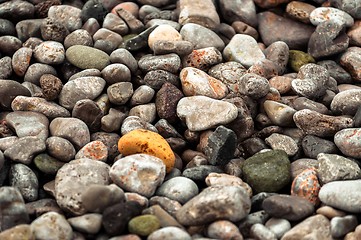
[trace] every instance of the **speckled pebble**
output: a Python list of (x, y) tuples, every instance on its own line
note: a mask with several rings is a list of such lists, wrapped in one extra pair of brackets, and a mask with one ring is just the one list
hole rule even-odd
[(242, 234), (239, 231), (238, 227), (233, 223), (229, 221), (225, 220), (220, 220), (214, 222), (207, 227), (207, 236), (211, 238), (218, 239), (227, 239), (242, 240), (243, 238)]
[(155, 90), (152, 88), (146, 85), (142, 85), (135, 89), (132, 96), (130, 100), (130, 104), (133, 106), (143, 104), (149, 103), (153, 98), (155, 94)]
[(151, 124), (141, 119), (137, 116), (129, 116), (124, 119), (124, 120), (121, 127), (121, 134), (124, 135), (136, 129), (146, 129), (154, 132), (158, 132), (158, 130)]
[(319, 202), (318, 194), (321, 186), (319, 182), (317, 173), (319, 173), (320, 172), (316, 172), (316, 168), (308, 168), (303, 171), (296, 176), (293, 181), (291, 187), (291, 195), (293, 196), (297, 196), (305, 199), (311, 202), (312, 204), (317, 205)]
[(52, 137), (47, 138), (46, 143), (47, 152), (52, 156), (57, 159), (64, 162), (68, 162), (73, 159), (76, 153), (74, 146), (67, 139), (55, 136), (50, 136)]
[(11, 108), (12, 101), (18, 96), (20, 97), (25, 96), (29, 96), (31, 95), (30, 91), (19, 83), (13, 80), (1, 80), (0, 78), (0, 94), (2, 97), (0, 100), (0, 105), (1, 109), (10, 110)]
[(110, 85), (114, 83), (121, 82), (130, 82), (131, 80), (131, 73), (129, 69), (126, 65), (118, 63), (113, 63), (115, 64), (111, 64), (105, 67), (101, 72), (103, 79)]
[(60, 64), (64, 62), (65, 58), (65, 51), (64, 47), (61, 43), (53, 41), (44, 41), (34, 49), (34, 58), (40, 62), (40, 63), (51, 64)]
[(170, 199), (175, 200), (183, 204), (185, 203), (193, 197), (197, 195), (199, 191), (197, 185), (191, 180), (187, 178), (183, 177), (174, 177), (163, 183), (157, 190), (156, 195), (168, 197)]
[(30, 225), (26, 224), (18, 224), (18, 225), (11, 228), (5, 230), (0, 233), (0, 238), (3, 239), (34, 239), (35, 237), (32, 231), (31, 230)]
[(103, 142), (99, 141), (92, 141), (88, 143), (79, 150), (75, 156), (75, 159), (86, 158), (99, 161), (106, 162), (106, 161), (108, 157), (108, 152), (107, 147)]
[(296, 111), (296, 110), (289, 106), (285, 104), (278, 102), (270, 100), (266, 100), (263, 105), (265, 111), (267, 115), (270, 119), (272, 123), (278, 126), (292, 126), (294, 125), (293, 116)]
[(294, 140), (290, 137), (286, 135), (275, 133), (274, 133), (265, 139), (265, 142), (274, 150), (278, 149), (286, 152), (288, 156), (293, 156), (298, 152), (299, 148), (295, 140)]
[(359, 158), (361, 158), (361, 154), (360, 150), (361, 144), (360, 146), (361, 128), (346, 128), (348, 129), (343, 129), (337, 132), (334, 136), (334, 141), (336, 145), (341, 151), (344, 154), (348, 157)]
[(97, 213), (92, 213), (88, 214), (85, 214), (81, 216), (69, 218), (67, 220), (72, 227), (76, 230), (87, 233), (91, 234), (95, 234), (98, 233), (102, 225), (102, 215)]
[(138, 64), (139, 67), (142, 71), (147, 72), (154, 70), (164, 70), (173, 73), (177, 73), (181, 66), (181, 61), (180, 57), (176, 54), (172, 53), (168, 54), (155, 56), (153, 55), (146, 55), (139, 59)]
[(354, 19), (347, 13), (339, 9), (331, 7), (318, 7), (310, 13), (310, 20), (313, 25), (317, 25), (321, 23), (330, 19), (332, 19), (335, 21), (339, 21), (344, 24), (346, 25), (344, 26), (351, 27), (354, 23)]
[(334, 154), (338, 152), (338, 149), (334, 142), (326, 139), (311, 135), (306, 135), (302, 140), (302, 147), (304, 154), (308, 157), (312, 158), (317, 159), (317, 154), (322, 153)]

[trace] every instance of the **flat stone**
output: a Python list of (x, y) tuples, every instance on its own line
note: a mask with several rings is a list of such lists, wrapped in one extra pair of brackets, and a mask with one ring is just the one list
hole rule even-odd
[(100, 70), (100, 71), (104, 69), (110, 62), (110, 58), (108, 54), (98, 49), (91, 47), (79, 45), (75, 45), (70, 47), (66, 50), (66, 57), (69, 62), (75, 66), (80, 68), (83, 69), (89, 69), (94, 68)]
[(220, 167), (209, 165), (201, 165), (197, 166), (194, 166), (186, 169), (182, 172), (182, 176), (186, 177), (196, 182), (204, 182), (207, 176), (211, 173), (223, 173), (223, 171)]
[(273, 150), (282, 150), (286, 152), (289, 157), (293, 156), (298, 152), (299, 148), (295, 140), (292, 138), (288, 136), (283, 134), (274, 133), (272, 134), (264, 140), (269, 145), (270, 145)]
[(9, 174), (9, 182), (11, 186), (18, 188), (24, 199), (24, 200), (29, 201), (34, 201), (38, 199), (39, 183), (38, 179), (34, 172), (34, 171), (27, 166), (23, 164), (18, 163), (11, 166)]
[(200, 225), (210, 223), (216, 220), (220, 220), (222, 219), (232, 221), (239, 221), (246, 217), (250, 210), (250, 200), (248, 195), (243, 188), (236, 186), (213, 186), (205, 189), (199, 194), (182, 206), (178, 211), (176, 215), (178, 221), (182, 224), (187, 226), (192, 225)]
[(176, 54), (175, 53), (172, 53), (168, 54), (155, 56), (151, 55), (146, 55), (139, 59), (138, 64), (139, 67), (142, 71), (147, 72), (154, 70), (164, 70), (173, 73), (177, 73), (181, 66), (181, 61), (180, 57)]
[(238, 113), (237, 107), (234, 104), (219, 100), (216, 100), (208, 97), (202, 96), (194, 96), (190, 97), (185, 97), (181, 99), (178, 103), (177, 108), (177, 114), (179, 118), (184, 119), (187, 126), (189, 130), (194, 131), (199, 131), (209, 129), (217, 125), (230, 123), (232, 121), (237, 117)]
[(81, 195), (84, 189), (85, 188), (93, 184), (107, 185), (110, 183), (109, 172), (110, 167), (106, 164), (100, 161), (95, 161), (90, 159), (84, 158), (71, 161), (63, 166), (57, 173), (55, 180), (55, 198), (58, 204), (62, 209), (75, 215), (80, 215), (85, 214), (86, 210), (83, 205)]
[(359, 158), (361, 158), (360, 147), (361, 147), (360, 143), (361, 133), (361, 128), (346, 128), (348, 129), (344, 129), (337, 132), (334, 137), (334, 141), (336, 145), (341, 151), (344, 154), (348, 157)]

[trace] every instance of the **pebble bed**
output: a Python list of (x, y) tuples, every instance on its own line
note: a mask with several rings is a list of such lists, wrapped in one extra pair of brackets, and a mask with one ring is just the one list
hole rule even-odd
[(361, 0), (315, 0), (311, 1), (267, 0), (141, 0), (132, 1), (112, 0), (13, 0), (0, 2), (0, 239), (78, 240), (89, 239), (103, 240), (174, 239), (292, 240), (303, 239), (323, 240), (334, 239), (359, 240), (361, 236)]

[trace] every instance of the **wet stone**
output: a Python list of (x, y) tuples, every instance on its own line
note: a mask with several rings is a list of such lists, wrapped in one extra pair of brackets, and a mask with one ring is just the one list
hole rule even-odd
[(167, 71), (163, 70), (154, 70), (146, 73), (146, 74), (144, 77), (144, 81), (147, 85), (156, 90), (160, 89), (164, 83), (170, 83), (178, 87), (179, 86), (180, 88), (180, 81), (178, 76)]
[(339, 22), (331, 20), (329, 20), (319, 24), (316, 29), (314, 33), (310, 37), (308, 47), (308, 53), (314, 57), (314, 58), (318, 58), (330, 56), (335, 54), (340, 53), (346, 50), (349, 44), (349, 39), (345, 33), (341, 31), (345, 28), (343, 24)]
[(106, 67), (110, 62), (110, 58), (108, 54), (98, 49), (91, 47), (79, 45), (76, 45), (72, 46), (67, 49), (65, 54), (68, 61), (75, 66), (82, 69), (87, 69), (94, 68), (100, 70), (100, 71)]
[(34, 53), (34, 58), (41, 63), (48, 64), (60, 64), (64, 62), (65, 58), (65, 50), (62, 44), (58, 42), (52, 41), (44, 41), (35, 48)]
[(27, 224), (29, 221), (29, 216), (26, 210), (24, 200), (19, 190), (19, 189), (12, 187), (8, 186), (4, 186), (0, 188), (0, 208), (2, 211), (2, 218), (0, 222), (0, 226), (2, 231), (6, 230), (21, 224)]
[(54, 102), (52, 102), (48, 101), (43, 98), (35, 97), (17, 96), (13, 101), (11, 107), (13, 111), (31, 111), (40, 113), (51, 119), (58, 117), (68, 117), (70, 116), (70, 112), (66, 109)]
[(59, 170), (55, 178), (55, 198), (58, 204), (62, 209), (75, 215), (80, 215), (85, 214), (86, 210), (83, 205), (81, 195), (84, 189), (85, 188), (93, 184), (107, 185), (110, 183), (109, 172), (109, 166), (101, 161), (95, 161), (90, 159), (84, 158), (80, 159), (74, 160), (66, 164), (61, 168)]
[(355, 81), (361, 81), (361, 75), (359, 71), (357, 70), (360, 68), (361, 64), (361, 49), (356, 47), (350, 47), (346, 52), (341, 55), (340, 62), (341, 66), (343, 66), (352, 77)]
[(68, 81), (63, 87), (60, 93), (59, 97), (59, 101), (60, 105), (68, 109), (73, 109), (76, 104), (79, 100), (86, 99), (90, 99), (92, 100), (99, 96), (103, 90), (106, 84), (105, 80), (99, 77), (81, 77), (72, 81)]
[[(205, 130), (211, 128), (220, 124), (226, 124), (231, 122), (237, 117), (238, 111), (237, 107), (234, 104), (219, 100), (212, 99), (208, 97), (202, 96), (194, 96), (192, 97), (185, 97), (181, 99), (178, 103), (177, 108), (177, 114), (179, 118), (184, 119), (187, 126), (189, 130), (194, 131), (198, 131)], [(209, 109), (208, 105), (212, 105), (212, 109)]]
[(51, 136), (55, 136), (64, 138), (68, 140), (73, 144), (76, 149), (79, 149), (89, 142), (90, 142), (90, 135), (89, 130), (86, 124), (82, 121), (76, 118), (55, 118), (50, 124), (49, 128), (51, 135)]
[(93, 45), (93, 41), (92, 37), (89, 32), (83, 29), (77, 29), (66, 36), (64, 40), (64, 46), (66, 50), (72, 46), (78, 45), (82, 45), (90, 47), (94, 46)]
[(38, 179), (34, 172), (27, 166), (23, 164), (19, 163), (18, 163), (11, 166), (9, 174), (9, 182), (12, 187), (14, 187), (18, 188), (25, 201), (33, 201), (37, 200), (38, 196), (39, 184)]
[[(205, 27), (195, 23), (187, 23), (181, 28), (180, 33), (181, 34), (183, 39), (192, 43), (194, 47), (194, 49), (200, 49), (208, 47), (214, 47), (218, 49), (219, 51), (223, 51), (225, 44), (221, 38), (213, 31)], [(204, 39), (208, 39), (208, 41), (204, 41)]]
[(64, 165), (64, 162), (61, 161), (45, 153), (44, 153), (37, 155), (34, 159), (34, 163), (37, 168), (42, 172), (48, 174), (55, 175), (60, 168)]
[(165, 166), (162, 161), (158, 158), (150, 155), (144, 154), (134, 154), (120, 159), (113, 165), (110, 171), (110, 177), (117, 185), (126, 190), (138, 193), (147, 197), (149, 197), (153, 195), (157, 187), (163, 182), (165, 175)]
[(235, 61), (240, 63), (247, 68), (251, 67), (256, 62), (265, 58), (265, 56), (259, 47), (256, 40), (252, 37), (248, 35), (242, 34), (236, 34), (224, 49), (223, 52), (223, 57), (228, 61)]
[(341, 151), (342, 153), (348, 157), (357, 158), (361, 158), (360, 147), (361, 147), (360, 143), (361, 133), (361, 128), (346, 128), (348, 129), (344, 129), (337, 132), (334, 137), (334, 141), (336, 145)]
[(191, 180), (187, 178), (183, 177), (174, 177), (167, 181), (162, 184), (157, 190), (156, 195), (163, 196), (164, 196), (170, 199), (175, 200), (183, 204), (185, 203), (193, 197), (197, 195), (199, 191), (197, 185)]
[(50, 239), (56, 239), (61, 238), (65, 240), (71, 240), (73, 235), (73, 231), (70, 224), (68, 222), (63, 215), (60, 214), (55, 212), (49, 212), (42, 215), (33, 221), (30, 226), (32, 231), (37, 239), (49, 239), (49, 232), (53, 233)]
[(294, 196), (284, 195), (275, 195), (269, 197), (263, 201), (262, 205), (265, 211), (273, 217), (282, 218), (286, 219), (290, 221), (298, 221), (313, 214), (314, 210), (313, 204), (306, 200), (302, 198)]
[(87, 233), (91, 234), (95, 234), (98, 233), (102, 225), (102, 215), (100, 214), (95, 213), (91, 213), (89, 214), (85, 214), (81, 216), (69, 218), (67, 220), (72, 227), (76, 230)]
[[(118, 203), (125, 203), (125, 198), (123, 190), (114, 184), (108, 185), (94, 184), (87, 186), (81, 194), (81, 198), (82, 204), (87, 211), (97, 213), (101, 213), (108, 207), (114, 205)], [(103, 196), (100, 199), (99, 196)]]
[(13, 70), (12, 67), (12, 58), (8, 56), (6, 56), (0, 59), (0, 79), (8, 79), (11, 75)]
[(37, 85), (38, 86), (40, 86), (40, 79), (42, 75), (47, 74), (51, 74), (55, 76), (57, 75), (55, 68), (49, 65), (41, 63), (34, 63), (29, 66), (26, 72), (24, 77), (24, 81), (29, 82), (30, 82)]
[(181, 60), (179, 56), (173, 53), (169, 54), (156, 56), (150, 55), (148, 55), (143, 56), (138, 62), (138, 65), (140, 69), (144, 72), (148, 72), (154, 70), (164, 70), (173, 73), (177, 73), (181, 66)]
[(352, 127), (353, 121), (351, 118), (342, 116), (333, 116), (322, 114), (312, 110), (305, 109), (298, 111), (294, 114), (294, 121), (298, 128), (302, 130), (307, 134), (314, 135), (318, 137), (328, 137), (332, 136), (340, 130), (345, 128)]
[(310, 135), (306, 135), (302, 140), (302, 148), (306, 156), (311, 158), (316, 159), (318, 154), (321, 153), (335, 154), (338, 150), (334, 142), (330, 141), (326, 139), (320, 138), (316, 136)]
[(38, 137), (32, 136), (28, 136), (20, 138), (15, 142), (15, 143), (4, 151), (4, 156), (16, 162), (22, 163), (27, 165), (31, 163), (35, 155), (39, 153), (44, 151), (46, 148), (45, 143), (45, 139), (42, 139)]
[(222, 99), (227, 95), (228, 91), (227, 86), (220, 81), (210, 76), (203, 71), (199, 69), (192, 67), (184, 67), (180, 73), (181, 84), (184, 95), (189, 96), (193, 96), (200, 95), (209, 97), (215, 99)]
[(330, 222), (331, 226), (331, 233), (332, 237), (336, 238), (340, 238), (344, 236), (348, 233), (353, 231), (357, 227), (358, 223), (357, 219), (355, 215), (346, 215), (348, 216), (340, 217), (336, 217), (332, 218)]
[(277, 149), (285, 151), (289, 157), (293, 156), (298, 152), (299, 148), (296, 141), (292, 139), (292, 138), (288, 136), (283, 134), (274, 133), (269, 136), (270, 137), (265, 138), (265, 142), (274, 150), (278, 150)]
[(0, 100), (0, 108), (5, 110), (9, 110), (11, 106), (12, 101), (17, 97), (15, 96), (30, 96), (30, 93), (28, 89), (23, 86), (19, 83), (13, 80), (1, 80), (0, 78), (0, 95), (2, 96)]
[(290, 163), (287, 155), (285, 151), (279, 150), (273, 150), (255, 154), (246, 160), (243, 164), (242, 170), (243, 174), (243, 178), (252, 188), (255, 193), (264, 192), (277, 192), (288, 184), (290, 183)]
[[(206, 224), (220, 219), (232, 221), (239, 221), (246, 217), (250, 210), (251, 204), (249, 197), (245, 190), (243, 188), (236, 186), (213, 186), (205, 189), (202, 192), (182, 206), (178, 211), (176, 215), (178, 221), (182, 224), (187, 226), (192, 225), (197, 225)], [(225, 211), (225, 206), (229, 210)], [(227, 200), (227, 204), (225, 204), (226, 198)]]

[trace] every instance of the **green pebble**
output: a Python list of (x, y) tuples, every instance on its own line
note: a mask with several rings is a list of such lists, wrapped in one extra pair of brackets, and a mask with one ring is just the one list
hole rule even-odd
[(296, 50), (290, 50), (289, 53), (289, 60), (288, 62), (290, 66), (294, 71), (298, 72), (301, 67), (306, 64), (310, 63), (314, 63), (316, 62), (314, 58), (309, 54), (302, 51)]
[(43, 153), (38, 155), (34, 158), (34, 163), (39, 170), (44, 173), (49, 174), (55, 175), (57, 172), (65, 163), (58, 160), (47, 154)]
[(273, 150), (265, 152), (258, 153), (249, 158), (244, 161), (242, 169), (244, 180), (251, 186), (255, 193), (266, 192), (277, 192), (290, 183), (291, 179), (290, 171), (291, 165), (287, 155), (283, 150)]
[(128, 229), (130, 233), (133, 233), (142, 236), (147, 236), (149, 235), (156, 230), (160, 228), (160, 223), (157, 217), (153, 215), (149, 214), (145, 215), (143, 215), (135, 217), (130, 220), (128, 224)]
[(66, 57), (69, 62), (75, 66), (82, 69), (90, 69), (94, 68), (100, 70), (100, 71), (108, 65), (110, 64), (110, 56), (106, 53), (105, 52), (95, 48), (81, 45), (76, 45), (69, 47), (66, 52)]

